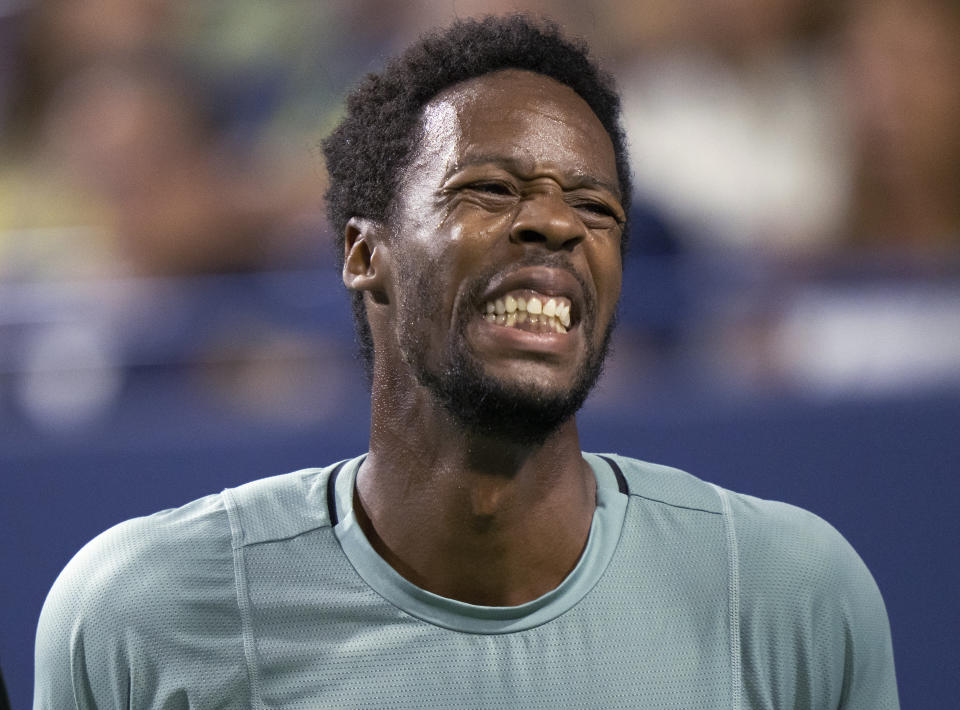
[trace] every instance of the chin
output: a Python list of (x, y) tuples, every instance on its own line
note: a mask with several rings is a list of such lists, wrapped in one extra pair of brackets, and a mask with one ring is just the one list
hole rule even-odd
[(465, 317), (455, 338), (449, 341), (443, 357), (432, 361), (424, 344), (427, 339), (413, 337), (416, 329), (402, 331), (401, 347), (416, 379), (467, 431), (515, 444), (539, 446), (576, 414), (601, 375), (613, 328), (611, 321), (598, 345), (587, 345), (576, 365), (532, 361), (528, 363), (512, 362), (504, 366), (484, 362), (480, 354), (470, 348), (466, 333), (468, 321)]
[(600, 373), (592, 368), (584, 368), (572, 387), (563, 387), (532, 384), (529, 380), (520, 381), (488, 375), (473, 361), (461, 362), (455, 367), (448, 368), (438, 373), (423, 371), (417, 375), (420, 381), (467, 431), (516, 444), (535, 446), (541, 445), (579, 410)]

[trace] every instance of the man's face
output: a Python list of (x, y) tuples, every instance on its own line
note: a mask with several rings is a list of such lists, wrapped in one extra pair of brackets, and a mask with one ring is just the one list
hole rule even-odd
[(541, 441), (579, 408), (600, 373), (621, 286), (620, 238), (623, 221), (614, 151), (610, 138), (588, 105), (571, 89), (544, 76), (525, 71), (505, 70), (460, 84), (425, 106), (421, 146), (401, 181), (390, 237), (394, 279), (390, 301), (394, 304), (393, 333), (399, 354), (421, 384), (429, 388), (465, 426), (521, 441)]

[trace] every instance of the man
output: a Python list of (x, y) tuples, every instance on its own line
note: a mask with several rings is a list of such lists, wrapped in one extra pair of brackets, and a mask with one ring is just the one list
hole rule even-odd
[(862, 562), (834, 529), (805, 511), (724, 491), (678, 471), (621, 457), (581, 454), (574, 415), (599, 374), (618, 301), (630, 186), (616, 95), (582, 50), (549, 28), (517, 17), (462, 23), (422, 41), (351, 95), (345, 120), (325, 144), (331, 180), (328, 202), (332, 222), (342, 235), (343, 279), (354, 295), (358, 327), (370, 367), (373, 404), (369, 453), (353, 460), (252, 483), (116, 527), (85, 547), (64, 571), (47, 600), (38, 631), (36, 707), (473, 708), (896, 708), (897, 701), (888, 625), (880, 594)]

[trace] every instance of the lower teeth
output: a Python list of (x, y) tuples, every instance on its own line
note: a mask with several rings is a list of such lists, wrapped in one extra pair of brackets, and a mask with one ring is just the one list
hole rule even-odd
[[(533, 315), (524, 312), (518, 312), (509, 314), (502, 314), (488, 313), (481, 316), (488, 322), (505, 327), (517, 328), (530, 332), (539, 333), (567, 333), (566, 329), (555, 316)], [(521, 324), (526, 327), (519, 328)]]

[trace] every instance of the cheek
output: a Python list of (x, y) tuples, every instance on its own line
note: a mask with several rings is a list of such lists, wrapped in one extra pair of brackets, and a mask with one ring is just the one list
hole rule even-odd
[(622, 264), (619, 240), (613, 237), (599, 241), (588, 257), (597, 292), (598, 306), (607, 311), (611, 316), (619, 297), (622, 284)]
[(497, 235), (505, 235), (515, 219), (518, 207), (515, 205), (501, 209), (490, 209), (470, 202), (462, 201), (450, 208), (438, 230), (446, 232), (456, 241), (462, 242), (477, 241), (486, 241)]
[(508, 244), (507, 236), (513, 221), (513, 212), (491, 212), (475, 206), (460, 206), (452, 209), (448, 218), (436, 232), (437, 265), (445, 267), (462, 276), (468, 276), (483, 270), (483, 266), (494, 257), (497, 247)]

